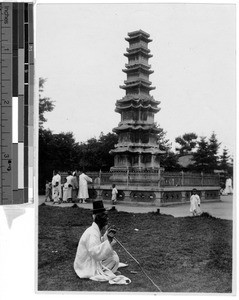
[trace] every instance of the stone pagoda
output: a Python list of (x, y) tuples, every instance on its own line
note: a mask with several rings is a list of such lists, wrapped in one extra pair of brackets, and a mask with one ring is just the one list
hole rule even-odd
[(153, 73), (148, 61), (152, 56), (148, 48), (148, 44), (152, 41), (149, 34), (141, 30), (129, 32), (125, 40), (129, 42), (129, 47), (124, 55), (128, 58), (128, 62), (123, 70), (127, 75), (127, 80), (124, 81), (125, 85), (119, 87), (125, 90), (126, 94), (122, 99), (116, 101), (116, 107), (115, 111), (121, 115), (121, 120), (117, 127), (112, 130), (118, 135), (118, 143), (111, 152), (114, 156), (114, 165), (111, 169), (111, 172), (116, 173), (124, 172), (128, 170), (132, 172), (140, 172), (155, 171), (160, 169), (159, 155), (164, 152), (159, 149), (158, 138), (159, 129), (154, 121), (154, 114), (161, 110), (158, 107), (160, 101), (156, 101), (150, 94), (151, 90), (155, 89), (149, 79), (149, 75)]
[(114, 164), (109, 173), (104, 173), (100, 172), (94, 179), (94, 184), (88, 188), (92, 199), (100, 199), (106, 201), (111, 201), (112, 191), (112, 184), (115, 183), (118, 191), (117, 197), (117, 201), (128, 203), (153, 205), (158, 207), (169, 204), (189, 203), (192, 188), (197, 187), (198, 192), (202, 200), (220, 199), (218, 180), (214, 177), (201, 174), (187, 174), (183, 172), (173, 173), (166, 173), (160, 167), (160, 155), (165, 152), (160, 150), (159, 137), (160, 130), (154, 121), (154, 115), (161, 109), (157, 106), (161, 103), (155, 100), (150, 94), (150, 91), (154, 89), (149, 80), (149, 75), (153, 73), (148, 61), (152, 56), (148, 48), (148, 44), (152, 41), (149, 34), (141, 30), (129, 32), (126, 39), (129, 43), (129, 47), (124, 55), (128, 58), (128, 62), (123, 70), (127, 76), (124, 85), (120, 86), (125, 92), (125, 96), (121, 99), (116, 101), (116, 106), (115, 111), (120, 114), (121, 119), (117, 127), (112, 130), (118, 135), (118, 142), (110, 152), (114, 157)]
[(220, 188), (215, 177), (201, 174), (184, 174), (184, 172), (172, 173), (165, 173), (160, 167), (160, 154), (165, 152), (160, 150), (159, 137), (160, 130), (154, 122), (154, 115), (161, 109), (157, 106), (161, 103), (155, 100), (150, 94), (150, 91), (154, 89), (149, 80), (149, 75), (153, 73), (148, 61), (152, 56), (148, 48), (148, 44), (152, 41), (149, 34), (141, 30), (129, 32), (126, 39), (129, 43), (129, 47), (124, 55), (128, 58), (128, 62), (123, 70), (127, 76), (124, 85), (120, 86), (125, 92), (125, 96), (121, 99), (116, 101), (116, 106), (115, 111), (120, 114), (121, 119), (117, 127), (112, 130), (118, 135), (118, 142), (110, 152), (114, 155), (114, 165), (109, 172), (105, 173), (99, 172), (98, 177), (94, 178), (94, 184), (88, 188), (92, 199), (100, 199), (106, 201), (111, 201), (112, 191), (112, 183), (116, 184), (118, 192), (117, 197), (117, 201), (128, 203), (153, 205), (158, 207), (168, 203), (173, 204), (186, 203), (190, 201), (191, 191), (193, 187), (197, 187), (198, 192), (202, 200), (219, 199), (220, 195), (219, 192)]

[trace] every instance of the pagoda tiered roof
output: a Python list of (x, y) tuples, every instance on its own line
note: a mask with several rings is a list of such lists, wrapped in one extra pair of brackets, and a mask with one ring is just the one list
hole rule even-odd
[(114, 146), (119, 147), (130, 147), (135, 148), (142, 147), (144, 149), (154, 148), (157, 149), (159, 148), (159, 145), (156, 143), (152, 144), (154, 143), (149, 143), (145, 144), (147, 143), (137, 142), (122, 142), (117, 144)]
[(134, 71), (142, 72), (147, 74), (151, 74), (155, 71), (149, 69), (151, 68), (144, 65), (139, 63), (140, 64), (134, 64), (134, 65), (130, 67), (128, 65), (127, 69), (122, 69), (123, 72), (127, 73), (136, 72)]
[(159, 132), (161, 131), (160, 128), (158, 128), (151, 124), (147, 125), (141, 124), (143, 125), (127, 124), (123, 123), (125, 124), (119, 124), (119, 126), (114, 128), (113, 127), (113, 131), (117, 133), (117, 132), (126, 131), (132, 131), (130, 130), (136, 131), (140, 130), (154, 132)]
[(152, 54), (148, 54), (150, 53), (144, 49), (146, 48), (138, 47), (140, 48), (135, 48), (130, 50), (128, 53), (124, 53), (124, 56), (129, 57), (136, 54), (140, 53), (144, 56), (148, 58), (154, 57), (153, 56)]
[(137, 153), (141, 154), (145, 153), (146, 154), (150, 154), (154, 155), (161, 154), (165, 153), (165, 151), (163, 151), (158, 148), (149, 148), (143, 149), (145, 148), (139, 147), (135, 148), (130, 146), (122, 146), (124, 147), (119, 147), (115, 149), (111, 150), (111, 153)]
[(142, 34), (147, 37), (150, 37), (150, 35), (146, 32), (140, 29), (138, 30), (136, 30), (128, 33), (129, 38), (130, 37), (134, 36), (138, 34)]
[(135, 105), (133, 103), (129, 103), (131, 104), (123, 106), (119, 105), (116, 105), (115, 111), (120, 113), (123, 110), (127, 110), (132, 108), (136, 109), (152, 111), (152, 112), (156, 113), (161, 110), (159, 109), (161, 108), (153, 107), (153, 106), (149, 104), (150, 105), (145, 105), (141, 104)]
[[(149, 90), (151, 90), (155, 89), (155, 87), (151, 87), (147, 84), (145, 84), (145, 80), (136, 80), (138, 81), (133, 81), (128, 84), (122, 86), (121, 84), (119, 87), (126, 90), (129, 88), (139, 87), (143, 87)], [(127, 82), (126, 80), (125, 83)]]
[(129, 80), (130, 79), (125, 80), (124, 82), (126, 85), (135, 83), (140, 81), (148, 85), (151, 85), (152, 83), (152, 82), (146, 79), (139, 76), (138, 78)]
[(157, 105), (161, 103), (160, 101), (155, 100), (153, 96), (149, 95), (137, 95), (127, 94), (122, 98), (116, 101), (116, 105), (120, 103), (130, 102), (133, 101), (137, 102), (152, 103), (155, 105)]
[(152, 68), (151, 67), (151, 65), (147, 64), (147, 65), (143, 62), (135, 62), (137, 63), (129, 64), (130, 63), (125, 64), (125, 67), (128, 68), (133, 68), (138, 65), (139, 65), (139, 64), (148, 69)]
[(152, 42), (152, 39), (148, 38), (150, 37), (150, 35), (142, 30), (139, 30), (135, 31), (128, 33), (128, 37), (125, 38), (126, 41), (131, 42), (132, 40), (139, 39), (144, 40), (149, 43), (150, 42)]
[(126, 48), (126, 50), (129, 54), (130, 53), (134, 51), (142, 50), (148, 53), (152, 52), (149, 50), (151, 49), (149, 49), (143, 45), (139, 44), (135, 46), (130, 48)]

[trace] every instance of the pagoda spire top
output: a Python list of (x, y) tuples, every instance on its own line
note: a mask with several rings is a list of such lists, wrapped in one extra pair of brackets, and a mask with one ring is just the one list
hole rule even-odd
[(133, 31), (128, 33), (128, 36), (131, 36), (129, 37), (140, 34), (144, 35), (148, 37), (150, 37), (150, 35), (144, 31), (140, 29), (139, 30)]
[(144, 40), (148, 43), (152, 41), (153, 40), (149, 38), (150, 36), (149, 34), (144, 31), (140, 29), (141, 30), (133, 31), (128, 33), (128, 37), (125, 38), (126, 41), (130, 42), (134, 40)]

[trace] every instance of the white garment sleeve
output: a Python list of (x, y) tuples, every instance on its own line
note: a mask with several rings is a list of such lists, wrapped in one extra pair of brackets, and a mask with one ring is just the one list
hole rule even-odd
[(99, 239), (99, 236), (92, 234), (88, 240), (86, 245), (88, 250), (90, 254), (96, 261), (100, 261), (104, 259), (113, 253), (113, 250), (108, 240), (108, 239), (103, 242)]
[(92, 182), (92, 180), (89, 176), (85, 175), (86, 177), (85, 178), (88, 182)]
[(200, 206), (200, 197), (198, 195), (197, 199), (198, 198), (197, 200), (199, 201), (197, 201)]

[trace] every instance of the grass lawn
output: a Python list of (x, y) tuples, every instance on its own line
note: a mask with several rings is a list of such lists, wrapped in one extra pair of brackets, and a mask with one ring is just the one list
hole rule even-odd
[[(118, 227), (117, 237), (130, 253), (138, 260), (145, 271), (161, 289), (163, 292), (204, 293), (232, 293), (232, 221), (213, 218), (209, 216), (175, 218), (169, 215), (159, 215), (153, 212), (142, 214), (112, 211), (109, 215), (109, 223)], [(128, 267), (120, 269), (121, 273), (130, 278), (132, 282), (128, 285), (111, 285), (107, 282), (96, 282), (86, 279), (81, 279), (74, 273), (73, 264), (79, 239), (84, 230), (92, 224), (92, 214), (90, 210), (75, 206), (69, 207), (43, 205), (39, 206), (38, 249), (38, 291), (84, 291), (139, 292), (159, 292), (147, 278), (133, 259), (117, 244), (114, 247), (120, 258), (120, 262), (129, 263)]]

